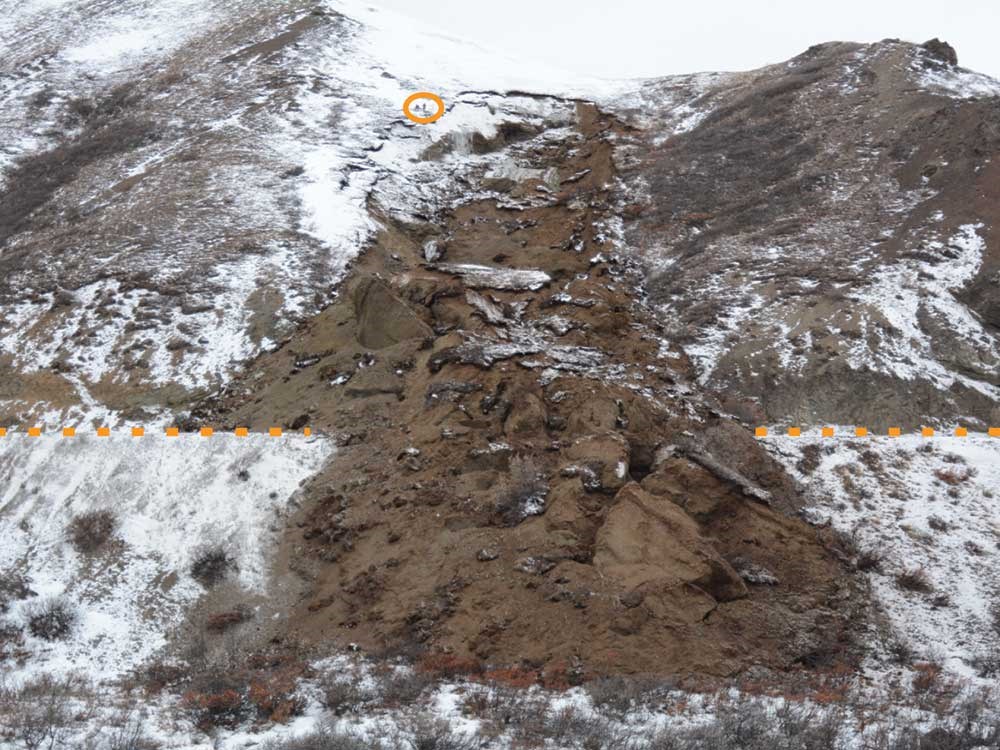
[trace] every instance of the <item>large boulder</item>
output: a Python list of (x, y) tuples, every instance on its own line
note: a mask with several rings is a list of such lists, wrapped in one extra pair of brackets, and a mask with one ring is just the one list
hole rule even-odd
[(581, 478), (584, 488), (592, 492), (597, 491), (609, 494), (614, 494), (628, 483), (630, 454), (629, 444), (622, 436), (616, 433), (609, 432), (601, 434), (585, 436), (577, 440), (567, 449), (566, 454), (572, 463), (566, 468), (566, 472), (576, 472)]
[(368, 276), (361, 279), (354, 288), (353, 297), (356, 318), (358, 326), (357, 333), (358, 342), (368, 349), (380, 349), (392, 346), (402, 341), (426, 338), (433, 335), (432, 329), (414, 313), (410, 307), (394, 294), (392, 290), (386, 282), (376, 276)]
[(707, 521), (732, 495), (732, 489), (703, 467), (683, 457), (671, 456), (654, 464), (654, 470), (641, 481), (642, 488), (652, 495), (668, 499), (685, 510), (687, 514), (700, 521)]
[[(689, 621), (699, 618), (717, 602), (731, 601), (747, 596), (747, 588), (740, 576), (716, 551), (710, 541), (703, 537), (696, 522), (676, 505), (668, 500), (652, 496), (635, 483), (630, 483), (619, 492), (603, 526), (598, 530), (593, 563), (607, 581), (614, 582), (626, 596), (641, 595), (647, 607), (659, 616)], [(677, 611), (693, 607), (697, 610), (694, 615), (689, 611)]]

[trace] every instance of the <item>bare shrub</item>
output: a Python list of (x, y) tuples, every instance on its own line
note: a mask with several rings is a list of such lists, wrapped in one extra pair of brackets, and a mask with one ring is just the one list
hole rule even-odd
[(210, 732), (217, 728), (232, 728), (250, 719), (282, 723), (304, 711), (305, 702), (298, 691), (298, 680), (306, 674), (308, 667), (295, 653), (267, 652), (248, 653), (242, 650), (242, 640), (227, 632), (221, 639), (209, 639), (198, 629), (184, 645), (183, 656), (190, 666), (181, 677), (181, 709), (189, 720), (205, 732)]
[(613, 676), (615, 677), (602, 677), (587, 683), (585, 689), (596, 709), (619, 716), (653, 703), (668, 690), (668, 685), (650, 678)]
[(147, 736), (141, 718), (135, 713), (125, 713), (116, 723), (107, 737), (106, 750), (157, 750), (161, 746)]
[(432, 685), (433, 681), (429, 675), (412, 669), (400, 670), (393, 669), (379, 680), (379, 688), (382, 706), (400, 707), (414, 704), (427, 689)]
[(856, 566), (860, 572), (880, 572), (884, 558), (883, 554), (877, 550), (873, 549), (868, 549), (860, 552), (857, 557)]
[(35, 595), (30, 588), (26, 577), (19, 572), (12, 570), (0, 571), (0, 614), (5, 613), (12, 602), (22, 600)]
[(953, 486), (961, 485), (971, 479), (975, 474), (974, 470), (968, 469), (949, 468), (947, 469), (939, 469), (934, 472), (934, 476), (939, 480), (948, 485)]
[(904, 590), (920, 593), (929, 593), (933, 591), (933, 586), (924, 568), (918, 567), (919, 568), (907, 569), (897, 574), (895, 578), (897, 586)]
[(538, 515), (544, 511), (544, 503), (548, 490), (547, 481), (531, 457), (517, 456), (511, 459), (509, 472), (494, 503), (494, 515), (498, 525), (507, 526), (515, 526), (530, 515)]
[(80, 552), (86, 554), (92, 554), (105, 545), (113, 535), (117, 527), (117, 518), (111, 510), (92, 510), (77, 515), (72, 519), (67, 528), (67, 534), (72, 545)]
[(802, 458), (798, 461), (797, 466), (798, 470), (807, 475), (811, 474), (821, 465), (821, 446), (817, 444), (808, 444), (802, 448)]
[(235, 562), (226, 552), (223, 548), (214, 546), (204, 548), (197, 552), (191, 567), (191, 575), (206, 588), (210, 588), (223, 580), (231, 569), (235, 567)]
[(0, 737), (7, 735), (28, 750), (39, 750), (65, 746), (74, 719), (87, 716), (92, 708), (89, 686), (77, 678), (55, 678), (46, 674), (11, 689), (0, 689)]
[(15, 658), (22, 653), (24, 642), (22, 628), (11, 624), (0, 624), (0, 664), (6, 660)]
[(321, 676), (318, 681), (321, 694), (320, 700), (323, 706), (337, 717), (350, 713), (358, 713), (373, 702), (376, 697), (373, 691), (365, 686), (357, 674), (333, 672), (328, 672)]
[(544, 712), (547, 708), (544, 697), (520, 688), (515, 688), (495, 683), (487, 689), (476, 690), (467, 696), (464, 703), (464, 708), (466, 712), (496, 727), (498, 731), (502, 731), (523, 721), (525, 717)]
[(940, 532), (946, 532), (949, 530), (950, 526), (945, 520), (933, 515), (928, 518), (928, 525), (932, 530)]
[(212, 614), (206, 620), (205, 626), (208, 631), (220, 633), (247, 621), (251, 616), (249, 610), (244, 607), (237, 607), (236, 609)]
[(446, 721), (438, 718), (426, 715), (418, 715), (405, 722), (403, 728), (405, 733), (396, 739), (397, 747), (408, 747), (412, 750), (476, 750), (485, 746), (485, 740), (477, 734), (469, 734), (457, 731)]
[(712, 720), (707, 723), (690, 730), (665, 729), (656, 736), (650, 746), (652, 750), (694, 750), (704, 748), (716, 750), (840, 750), (842, 738), (850, 736), (851, 729), (848, 715), (843, 711), (829, 707), (824, 708), (787, 701), (773, 705), (756, 698), (742, 696), (733, 700), (725, 698), (717, 700)]
[(933, 689), (941, 675), (942, 669), (940, 665), (936, 663), (921, 663), (914, 666), (915, 674), (912, 683), (913, 690), (917, 693), (926, 693)]
[(32, 635), (51, 641), (62, 640), (68, 636), (76, 624), (78, 616), (73, 604), (63, 597), (58, 596), (31, 602), (27, 607), (26, 611), (29, 631)]
[(581, 712), (570, 705), (556, 710), (546, 709), (525, 714), (519, 720), (513, 732), (517, 744), (532, 747), (564, 747), (606, 750), (638, 750), (640, 736), (633, 730), (603, 716)]
[(266, 742), (261, 746), (263, 750), (382, 750), (396, 747), (377, 739), (367, 740), (352, 734), (340, 732), (330, 727), (323, 726), (307, 734), (283, 740), (273, 740)]

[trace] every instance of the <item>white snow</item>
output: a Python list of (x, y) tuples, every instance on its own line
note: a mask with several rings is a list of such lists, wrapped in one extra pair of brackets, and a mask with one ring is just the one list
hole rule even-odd
[[(877, 603), (885, 613), (897, 637), (913, 651), (916, 658), (937, 661), (963, 677), (975, 677), (974, 660), (1000, 648), (1000, 635), (991, 624), (1000, 588), (997, 561), (1000, 551), (1000, 439), (978, 433), (963, 438), (940, 433), (930, 439), (909, 433), (897, 438), (877, 436), (856, 439), (851, 428), (839, 427), (834, 438), (821, 438), (816, 430), (804, 431), (801, 437), (775, 436), (762, 442), (803, 483), (809, 507), (805, 516), (815, 523), (829, 523), (852, 538), (860, 548), (883, 557), (881, 571), (868, 574)], [(899, 572), (923, 569), (934, 589), (926, 594), (900, 588), (895, 578)], [(803, 474), (798, 465), (806, 446), (817, 446), (820, 463), (815, 471)], [(885, 656), (885, 645), (872, 642), (876, 658)]]
[(962, 99), (985, 97), (987, 98), (1000, 96), (1000, 81), (989, 76), (960, 68), (929, 69), (925, 70), (915, 64), (913, 70), (918, 73), (921, 85), (934, 92)]

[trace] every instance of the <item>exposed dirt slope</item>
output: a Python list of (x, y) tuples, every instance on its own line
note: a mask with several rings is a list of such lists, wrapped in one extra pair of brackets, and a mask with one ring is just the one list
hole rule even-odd
[(223, 397), (196, 408), (189, 421), (263, 428), (276, 421), (334, 433), (342, 446), (332, 464), (308, 486), (308, 499), (285, 536), (278, 576), (302, 591), (284, 633), (326, 650), (352, 642), (376, 650), (443, 651), (493, 664), (559, 665), (594, 671), (729, 674), (755, 663), (781, 668), (845, 658), (849, 621), (859, 600), (832, 537), (792, 517), (798, 498), (788, 478), (740, 425), (721, 415), (689, 384), (690, 366), (679, 350), (666, 350), (606, 232), (611, 216), (612, 144), (621, 127), (589, 105), (579, 105), (576, 137), (527, 140), (516, 148), (519, 160), (541, 170), (558, 169), (556, 193), (539, 178), (507, 181), (504, 198), (467, 201), (423, 224), (391, 222), (355, 266), (337, 302), (310, 321), (279, 351), (260, 357)]

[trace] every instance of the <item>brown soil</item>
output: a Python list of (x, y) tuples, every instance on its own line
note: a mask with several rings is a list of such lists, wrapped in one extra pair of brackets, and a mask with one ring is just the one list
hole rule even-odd
[[(281, 634), (327, 651), (352, 643), (383, 653), (447, 652), (491, 664), (570, 665), (595, 672), (731, 674), (756, 664), (780, 669), (848, 658), (849, 636), (860, 598), (833, 535), (796, 519), (797, 495), (792, 482), (743, 429), (689, 386), (690, 365), (678, 349), (662, 355), (656, 322), (635, 296), (629, 274), (600, 243), (595, 223), (612, 216), (609, 189), (614, 177), (611, 138), (620, 126), (588, 105), (579, 105), (581, 143), (532, 145), (535, 166), (557, 165), (564, 185), (554, 198), (517, 211), (487, 199), (459, 206), (432, 224), (404, 225), (384, 217), (385, 229), (357, 264), (335, 303), (307, 323), (278, 351), (259, 358), (225, 393), (193, 410), (191, 424), (301, 427), (305, 424), (336, 439), (340, 449), (325, 470), (304, 488), (302, 504), (285, 533), (275, 572), (284, 593), (300, 592)], [(442, 238), (446, 263), (543, 270), (552, 280), (535, 291), (489, 289), (469, 278), (426, 264), (421, 247), (428, 238)], [(514, 198), (540, 195), (534, 180), (510, 186)], [(544, 493), (544, 514), (523, 514)]]

